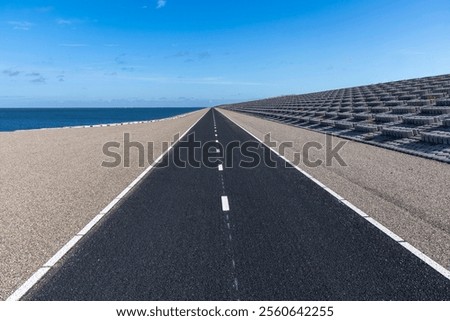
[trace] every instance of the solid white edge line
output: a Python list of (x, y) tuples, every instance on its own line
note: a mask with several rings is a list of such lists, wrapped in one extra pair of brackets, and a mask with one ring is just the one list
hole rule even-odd
[(117, 199), (121, 199), (132, 189), (129, 187), (125, 188), (116, 198)]
[(430, 258), (422, 252), (407, 242), (402, 242), (400, 244), (427, 264), (429, 265), (448, 279), (450, 279), (450, 271), (446, 269)]
[(93, 218), (79, 233), (77, 233), (77, 235), (81, 235), (83, 236), (89, 232), (95, 224), (103, 218), (104, 214), (99, 214)]
[(226, 196), (221, 196), (222, 210), (224, 211), (228, 211), (230, 210), (229, 205), (228, 197)]
[(380, 230), (382, 231), (390, 237), (397, 242), (404, 242), (404, 240), (399, 236), (391, 231), (383, 225), (377, 221), (373, 218), (368, 216), (365, 219)]
[(140, 179), (136, 178), (129, 186), (131, 189), (137, 184), (139, 183)]
[(324, 189), (326, 191), (332, 195), (333, 196), (340, 201), (343, 201), (344, 199), (344, 198), (329, 188), (325, 186)]
[(75, 235), (72, 239), (63, 246), (52, 258), (43, 265), (43, 267), (53, 267), (69, 250), (74, 247), (74, 245), (84, 236), (82, 235)]
[(116, 198), (108, 204), (100, 213), (101, 214), (107, 214), (120, 200), (121, 199)]
[(141, 174), (112, 201), (97, 215), (78, 233), (68, 242), (51, 258), (5, 300), (7, 301), (19, 301), (60, 259), (71, 249), (76, 245), (83, 236), (87, 233), (127, 194), (166, 154), (169, 153), (173, 146), (177, 144), (207, 113), (207, 112), (202, 116), (191, 126), (165, 151), (164, 150), (155, 162), (151, 165)]
[(35, 272), (25, 283), (10, 296), (5, 300), (7, 301), (18, 301), (22, 297), (51, 269), (48, 267), (42, 267)]
[(219, 110), (221, 114), (236, 125), (269, 149), (288, 163), (304, 175), (320, 186), (346, 206), (358, 214), (362, 216), (370, 223), (392, 239), (401, 245), (428, 265), (445, 277), (450, 280), (450, 271), (435, 261), (413, 246), (406, 242), (399, 236), (367, 214), (355, 206), (347, 200), (346, 200), (326, 186), (287, 159), (272, 148), (266, 145), (263, 141)]
[(363, 211), (348, 201), (347, 200), (343, 200), (342, 203), (343, 203), (350, 208), (355, 212), (361, 216), (364, 217), (369, 217), (368, 214)]

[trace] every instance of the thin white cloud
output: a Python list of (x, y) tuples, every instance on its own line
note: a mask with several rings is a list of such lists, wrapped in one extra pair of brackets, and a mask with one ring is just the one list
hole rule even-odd
[(77, 19), (66, 19), (60, 18), (55, 20), (58, 25), (65, 26), (70, 26), (76, 24), (81, 23), (84, 21)]
[(158, 0), (157, 3), (157, 4), (156, 8), (158, 9), (162, 8), (166, 5), (167, 1), (165, 0)]
[(56, 22), (57, 24), (62, 25), (71, 25), (72, 23), (72, 21), (67, 19), (57, 19)]
[(8, 24), (12, 26), (14, 28), (12, 29), (19, 30), (28, 31), (34, 24), (30, 22), (26, 21), (8, 21)]

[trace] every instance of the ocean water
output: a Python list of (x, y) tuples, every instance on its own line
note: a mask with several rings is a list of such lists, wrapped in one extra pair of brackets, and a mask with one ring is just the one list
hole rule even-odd
[(0, 131), (9, 131), (33, 129), (88, 125), (104, 124), (137, 121), (152, 120), (165, 118), (187, 113), (201, 108), (0, 108)]

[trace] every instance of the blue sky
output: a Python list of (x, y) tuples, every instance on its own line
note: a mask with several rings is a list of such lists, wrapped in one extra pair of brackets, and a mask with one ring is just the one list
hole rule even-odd
[(450, 1), (322, 1), (286, 0), (282, 1), (140, 0), (76, 0), (52, 1), (30, 0), (0, 1), (0, 107), (57, 106), (207, 106), (287, 94), (295, 94), (409, 78), (450, 73)]

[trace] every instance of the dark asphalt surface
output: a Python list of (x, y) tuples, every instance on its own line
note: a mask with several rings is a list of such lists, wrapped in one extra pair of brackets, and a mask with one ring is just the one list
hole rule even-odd
[[(233, 155), (227, 154), (228, 161), (233, 160), (233, 166), (220, 173), (217, 168), (195, 167), (178, 168), (171, 161), (168, 167), (155, 168), (131, 193), (22, 299), (31, 300), (296, 300), (450, 300), (450, 282), (437, 272), (334, 198), (292, 167), (286, 166), (284, 161), (272, 154), (271, 158), (277, 162), (274, 169), (262, 163), (251, 169), (238, 166), (240, 160), (250, 160), (236, 149)], [(213, 112), (211, 111), (192, 129), (197, 140), (204, 142), (218, 140), (224, 146), (232, 141), (247, 142), (257, 146), (246, 153), (256, 152), (262, 158), (271, 153), (264, 147), (259, 146), (253, 138), (218, 112), (214, 112), (219, 138), (214, 137)], [(171, 159), (178, 153), (186, 160), (187, 150), (178, 146), (168, 154)], [(224, 194), (229, 197), (230, 211), (222, 211), (221, 198)], [(196, 151), (197, 159), (206, 155)]]

